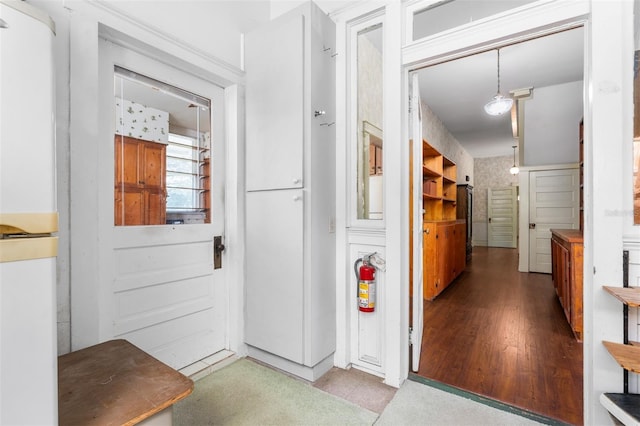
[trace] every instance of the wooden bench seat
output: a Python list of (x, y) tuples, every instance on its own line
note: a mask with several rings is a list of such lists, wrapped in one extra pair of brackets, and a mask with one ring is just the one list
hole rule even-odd
[(188, 396), (193, 391), (193, 381), (125, 340), (112, 340), (58, 357), (58, 404), (60, 425), (133, 425), (151, 417), (170, 407), (176, 402)]

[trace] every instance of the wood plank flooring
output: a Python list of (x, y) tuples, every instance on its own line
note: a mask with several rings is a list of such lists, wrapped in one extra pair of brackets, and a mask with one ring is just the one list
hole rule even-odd
[(576, 341), (566, 320), (554, 290), (550, 275), (517, 272), (518, 252), (513, 249), (474, 247), (472, 259), (463, 273), (436, 300), (424, 302), (424, 330), (419, 375), (462, 389), (507, 403), (566, 423), (578, 425), (583, 424), (583, 366), (582, 343)]

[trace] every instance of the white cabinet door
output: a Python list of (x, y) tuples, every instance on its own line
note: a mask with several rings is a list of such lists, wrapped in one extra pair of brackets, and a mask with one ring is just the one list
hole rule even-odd
[(304, 294), (303, 265), (303, 191), (298, 189), (288, 190), (248, 192), (246, 200), (247, 217), (246, 256), (247, 262), (245, 310), (246, 314), (245, 333), (245, 340), (248, 344), (295, 362), (303, 364), (303, 298)]
[(488, 247), (494, 247), (517, 248), (517, 195), (515, 187), (506, 187), (502, 188), (488, 188), (488, 212), (489, 216), (488, 231)]
[(529, 215), (529, 272), (551, 273), (551, 234), (550, 229), (579, 229), (579, 169), (560, 169), (558, 170), (536, 171), (530, 172)]
[(247, 145), (246, 149), (247, 191), (293, 188), (303, 187), (303, 154), (304, 98), (303, 94), (304, 52), (304, 16), (295, 16), (284, 21), (246, 34), (245, 43), (246, 73), (246, 113)]

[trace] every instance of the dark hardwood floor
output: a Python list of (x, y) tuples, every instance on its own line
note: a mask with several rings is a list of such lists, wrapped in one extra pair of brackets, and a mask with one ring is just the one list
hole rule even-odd
[(436, 300), (424, 302), (424, 329), (420, 367), (418, 375), (497, 400), (570, 424), (583, 425), (583, 366), (582, 343), (575, 340), (555, 293), (550, 275), (517, 272), (518, 253), (513, 249), (474, 247), (472, 259), (463, 273)]

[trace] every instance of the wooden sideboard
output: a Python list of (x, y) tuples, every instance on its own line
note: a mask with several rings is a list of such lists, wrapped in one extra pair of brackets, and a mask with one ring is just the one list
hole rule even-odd
[(551, 247), (552, 253), (552, 277), (553, 283), (566, 317), (576, 338), (581, 342), (583, 330), (583, 231), (574, 229), (552, 229)]

